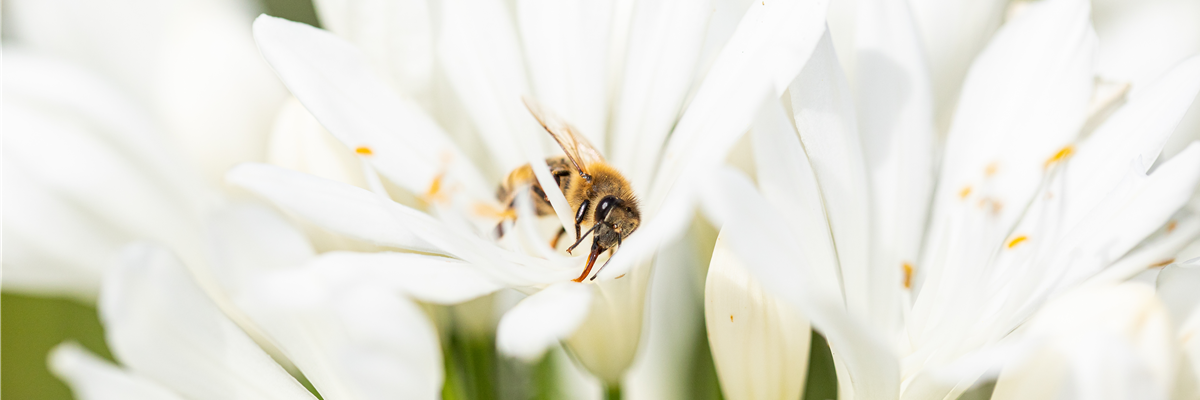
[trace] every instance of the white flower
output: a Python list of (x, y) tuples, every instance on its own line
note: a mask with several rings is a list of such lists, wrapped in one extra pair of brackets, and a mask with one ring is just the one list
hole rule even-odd
[(216, 189), (225, 168), (237, 162), (261, 159), (267, 125), (284, 92), (255, 53), (244, 26), (252, 15), (243, 3), (231, 1), (158, 2), (134, 0), (106, 2), (18, 1), (5, 2), (4, 151), (5, 204), (5, 291), (73, 296), (88, 302), (94, 301), (101, 277), (123, 245), (131, 240), (150, 239), (168, 245), (191, 265), (201, 265), (200, 221), (221, 196)]
[[(501, 2), (438, 4), (435, 63), (453, 91), (422, 92), (407, 75), (423, 68), (392, 69), (374, 60), (396, 60), (369, 50), (366, 57), (351, 45), (323, 31), (269, 17), (259, 17), (254, 31), (262, 52), (291, 91), (322, 125), (363, 158), (369, 190), (265, 165), (243, 165), (230, 172), (229, 179), (324, 229), (383, 246), (426, 252), (463, 261), (495, 283), (534, 293), (506, 315), (497, 334), (498, 348), (525, 359), (537, 358), (547, 346), (565, 338), (583, 364), (609, 384), (619, 382), (635, 353), (640, 335), (650, 257), (659, 245), (677, 236), (692, 216), (692, 186), (697, 165), (716, 164), (750, 122), (760, 100), (776, 97), (800, 67), (820, 35), (823, 1), (781, 1), (749, 6), (736, 30), (725, 33), (710, 66), (697, 66), (707, 8), (706, 4), (649, 2), (599, 11), (517, 2), (517, 29)], [(579, 126), (631, 181), (644, 200), (643, 223), (602, 271), (595, 287), (570, 283), (583, 260), (554, 253), (535, 230), (530, 212), (500, 244), (488, 237), (497, 220), (479, 210), (498, 207), (491, 195), (498, 179), (520, 164), (531, 162), (543, 186), (553, 186), (543, 162), (551, 142), (519, 102), (530, 92)], [(468, 118), (487, 154), (476, 158), (461, 150), (459, 132), (447, 132), (445, 120)], [(429, 214), (392, 201), (376, 172), (404, 191), (425, 201)], [(420, 30), (385, 41), (432, 58), (418, 42), (427, 31)], [(569, 226), (570, 216), (560, 192), (547, 190), (563, 224)], [(452, 96), (462, 110), (450, 115), (426, 97)], [(591, 37), (596, 26), (610, 29), (610, 37)], [(388, 80), (404, 92), (399, 96), (388, 88)], [(543, 31), (575, 32), (579, 34), (543, 35)], [(683, 110), (694, 80), (700, 82)], [(548, 24), (581, 20), (558, 28)], [(385, 69), (384, 80), (371, 71)]]
[[(756, 186), (740, 173), (726, 170), (716, 173), (721, 184), (702, 194), (709, 216), (722, 223), (722, 237), (760, 284), (808, 318), (828, 339), (837, 363), (842, 398), (940, 398), (957, 395), (985, 379), (1002, 360), (985, 356), (1052, 298), (1090, 278), (1098, 285), (1124, 279), (1172, 257), (1200, 233), (1199, 218), (1184, 206), (1200, 178), (1200, 145), (1194, 144), (1152, 170), (1151, 164), (1200, 89), (1200, 57), (1184, 61), (1151, 85), (1133, 88), (1127, 102), (1091, 132), (1084, 123), (1114, 99), (1093, 91), (1095, 41), (1086, 1), (1050, 0), (1025, 5), (995, 35), (971, 66), (955, 111), (928, 220), (932, 140), (930, 91), (911, 23), (902, 8), (882, 2), (866, 3), (880, 22), (859, 24), (856, 95), (852, 97), (830, 40), (824, 40), (789, 90), (790, 109), (769, 103), (754, 126)], [(713, 347), (740, 346), (737, 338)], [(710, 302), (737, 301), (718, 297)], [(1075, 384), (1101, 385), (1089, 380)]]
[[(409, 297), (434, 302), (485, 293), (496, 288), (472, 284), (471, 276), (455, 272), (454, 266), (394, 262), (384, 268), (355, 260), (355, 254), (330, 253), (317, 257), (302, 235), (269, 210), (240, 205), (227, 210), (213, 219), (209, 231), (211, 262), (222, 271), (224, 288), (267, 338), (324, 398), (435, 398), (441, 391), (442, 367), (437, 335), (427, 316)], [(79, 398), (146, 398), (151, 394), (165, 396), (153, 398), (225, 399), (252, 398), (306, 399), (315, 398), (223, 313), (196, 284), (187, 269), (165, 249), (147, 245), (134, 245), (126, 250), (121, 263), (106, 277), (99, 305), (109, 344), (121, 366), (113, 366), (68, 343), (51, 353), (50, 368), (70, 385)], [(422, 274), (428, 280), (452, 280), (460, 284), (459, 292), (430, 292), (411, 285)], [(392, 257), (419, 259), (426, 256), (399, 254)]]

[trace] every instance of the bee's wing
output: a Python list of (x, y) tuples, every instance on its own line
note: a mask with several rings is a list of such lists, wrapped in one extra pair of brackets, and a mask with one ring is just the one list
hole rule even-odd
[(551, 135), (556, 141), (577, 170), (583, 174), (590, 175), (587, 166), (592, 163), (605, 161), (603, 157), (597, 149), (573, 127), (557, 115), (542, 106), (534, 100), (528, 97), (522, 97), (524, 103), (531, 113)]

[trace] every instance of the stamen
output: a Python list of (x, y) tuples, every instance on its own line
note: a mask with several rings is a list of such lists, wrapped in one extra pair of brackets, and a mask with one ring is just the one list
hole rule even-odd
[(1154, 268), (1161, 267), (1165, 266), (1174, 262), (1175, 260), (1176, 259), (1172, 258), (1151, 265), (1147, 268)]
[(912, 283), (912, 279), (914, 272), (914, 268), (912, 264), (908, 262), (904, 262), (902, 265), (904, 275), (904, 279), (903, 284), (906, 289), (911, 289)]
[(432, 203), (444, 196), (440, 196), (442, 191), (442, 184), (444, 173), (438, 173), (431, 182), (429, 187), (422, 197), (427, 203)]
[(730, 321), (733, 322), (734, 320), (734, 316), (732, 315), (730, 315)]
[(1007, 244), (1007, 248), (1012, 249), (1021, 243), (1029, 239), (1026, 235), (1019, 235), (1010, 240)]
[(958, 194), (960, 198), (961, 199), (965, 199), (970, 195), (972, 191), (972, 187), (968, 185), (969, 186), (965, 186), (960, 190)]
[(1068, 158), (1073, 154), (1074, 150), (1072, 145), (1067, 145), (1062, 148), (1054, 155), (1047, 160), (1044, 165), (1044, 169), (1048, 169), (1055, 164)]
[(373, 151), (371, 148), (364, 146), (360, 146), (356, 148), (355, 149), (355, 153), (359, 155), (368, 156), (369, 156), (373, 155)]
[(1177, 227), (1177, 222), (1173, 220), (1169, 221), (1166, 227), (1166, 232), (1169, 233), (1173, 232)]

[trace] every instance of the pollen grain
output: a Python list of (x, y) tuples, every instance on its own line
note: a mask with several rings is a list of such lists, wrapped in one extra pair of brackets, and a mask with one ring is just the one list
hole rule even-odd
[(1048, 159), (1046, 161), (1044, 165), (1044, 169), (1048, 169), (1054, 165), (1070, 157), (1074, 153), (1074, 149), (1072, 145), (1068, 145), (1061, 148), (1058, 152)]
[(969, 186), (965, 186), (958, 192), (958, 196), (962, 199), (965, 199), (970, 195), (972, 191), (972, 187), (968, 185)]
[(904, 262), (902, 265), (904, 275), (904, 279), (903, 284), (906, 289), (911, 289), (912, 283), (912, 279), (914, 272), (914, 268), (912, 264), (908, 262)]
[(1029, 239), (1026, 235), (1019, 235), (1009, 240), (1006, 246), (1007, 248), (1012, 249)]
[(355, 149), (355, 153), (359, 155), (365, 156), (369, 156), (373, 155), (373, 151), (370, 147), (364, 146), (360, 146), (356, 148)]

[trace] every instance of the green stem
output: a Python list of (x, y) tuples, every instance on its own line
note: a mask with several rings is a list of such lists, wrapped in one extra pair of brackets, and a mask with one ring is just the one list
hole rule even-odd
[(606, 386), (605, 391), (605, 400), (621, 400), (622, 396), (621, 388), (619, 384), (615, 384)]

